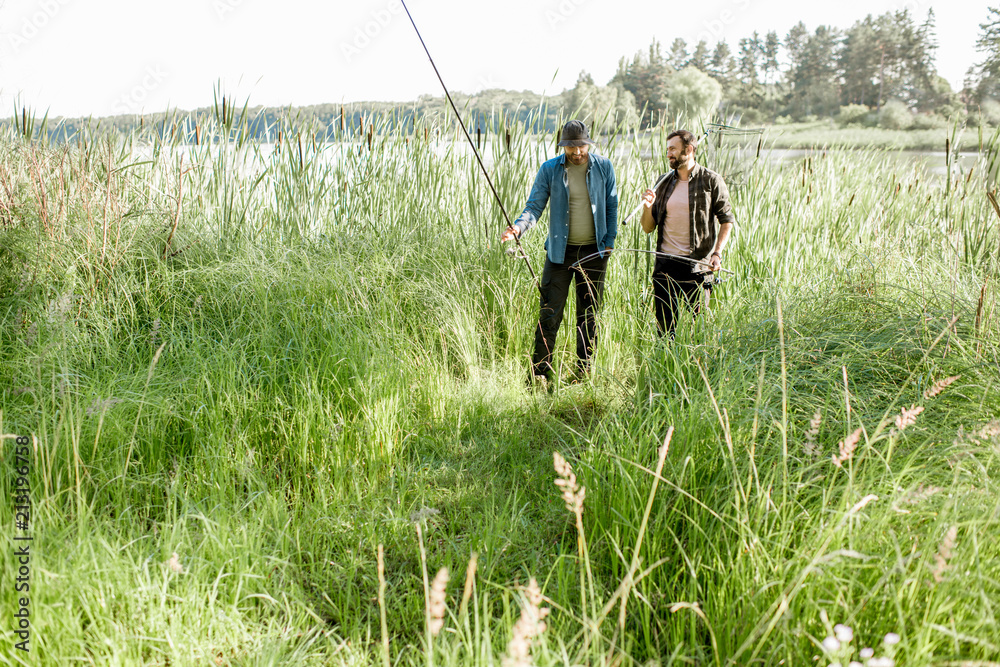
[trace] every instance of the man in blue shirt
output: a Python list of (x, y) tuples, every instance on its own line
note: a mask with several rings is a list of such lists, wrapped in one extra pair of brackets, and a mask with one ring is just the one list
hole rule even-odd
[[(564, 148), (564, 153), (543, 163), (536, 177), (525, 208), (517, 220), (501, 235), (501, 243), (519, 238), (535, 225), (549, 202), (549, 230), (545, 245), (547, 255), (540, 283), (540, 311), (532, 361), (532, 379), (551, 379), (553, 352), (571, 282), (576, 281), (576, 326), (577, 377), (585, 376), (590, 371), (590, 360), (596, 339), (596, 314), (602, 298), (607, 261), (616, 239), (618, 198), (614, 171), (608, 158), (588, 152), (592, 142), (583, 123), (572, 119), (563, 128), (559, 145)], [(574, 263), (591, 255), (596, 255), (574, 267)]]

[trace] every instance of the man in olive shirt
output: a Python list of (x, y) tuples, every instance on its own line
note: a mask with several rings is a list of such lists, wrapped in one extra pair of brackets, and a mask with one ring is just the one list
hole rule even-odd
[[(596, 314), (602, 298), (607, 260), (616, 238), (618, 198), (614, 171), (608, 158), (588, 152), (592, 142), (583, 123), (575, 119), (564, 126), (559, 144), (565, 153), (543, 163), (536, 177), (525, 208), (517, 220), (501, 235), (501, 243), (522, 235), (534, 226), (549, 202), (549, 228), (546, 243), (547, 256), (540, 282), (540, 316), (536, 330), (531, 378), (551, 379), (552, 356), (571, 282), (576, 284), (576, 328), (577, 376), (587, 375), (596, 338)], [(574, 268), (572, 264), (590, 255), (596, 255)]]
[(640, 224), (647, 234), (657, 229), (657, 258), (653, 273), (654, 306), (659, 332), (673, 337), (680, 301), (684, 300), (696, 316), (699, 312), (704, 291), (706, 301), (711, 290), (711, 282), (704, 281), (708, 272), (721, 270), (723, 253), (735, 221), (729, 200), (728, 190), (722, 177), (695, 162), (696, 137), (688, 130), (677, 130), (668, 135), (668, 160), (672, 170), (655, 191), (647, 190), (643, 197), (644, 208)]

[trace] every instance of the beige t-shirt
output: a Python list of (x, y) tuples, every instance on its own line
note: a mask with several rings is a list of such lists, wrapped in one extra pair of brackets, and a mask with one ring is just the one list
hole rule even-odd
[(568, 240), (568, 245), (584, 245), (596, 243), (594, 216), (586, 180), (588, 164), (576, 165), (567, 162), (566, 167), (569, 187), (568, 218), (569, 229)]
[(689, 180), (678, 180), (666, 204), (666, 220), (664, 226), (664, 231), (658, 251), (676, 255), (686, 256), (690, 254), (690, 221), (689, 198)]

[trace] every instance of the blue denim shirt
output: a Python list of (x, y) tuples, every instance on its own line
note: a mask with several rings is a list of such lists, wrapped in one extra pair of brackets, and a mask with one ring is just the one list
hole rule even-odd
[[(569, 234), (568, 178), (565, 165), (566, 157), (565, 153), (542, 163), (531, 190), (525, 209), (514, 223), (519, 237), (532, 228), (541, 216), (547, 203), (551, 202), (549, 209), (549, 231), (545, 246), (549, 260), (555, 263), (563, 263)], [(618, 229), (617, 218), (618, 198), (615, 175), (611, 163), (607, 158), (593, 153), (588, 153), (587, 184), (594, 218), (596, 243), (599, 251), (614, 247)]]

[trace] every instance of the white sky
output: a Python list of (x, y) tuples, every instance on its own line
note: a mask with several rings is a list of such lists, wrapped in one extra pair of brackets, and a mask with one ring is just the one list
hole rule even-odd
[[(173, 0), (0, 0), (0, 117), (13, 112), (15, 101), (54, 117), (156, 112), (170, 107), (185, 110), (210, 105), (217, 80), (240, 104), (284, 106), (371, 100), (410, 101), (422, 94), (441, 95), (440, 85), (398, 0), (317, 1), (297, 0)], [(775, 29), (781, 37), (800, 19), (811, 32), (820, 24), (847, 27), (865, 16), (908, 7), (919, 25), (931, 7), (935, 10), (938, 42), (937, 69), (958, 89), (969, 66), (983, 57), (973, 48), (988, 9), (984, 0), (839, 0), (835, 2), (772, 0), (705, 0), (685, 3), (642, 0), (507, 0), (501, 3), (448, 0), (408, 0), (408, 5), (449, 89), (471, 92), (493, 87), (554, 93), (573, 86), (580, 71), (587, 70), (598, 84), (605, 84), (615, 72), (619, 58), (647, 48), (655, 36), (667, 48), (678, 35), (692, 47), (702, 37), (713, 43), (724, 38), (735, 52), (738, 39)]]

